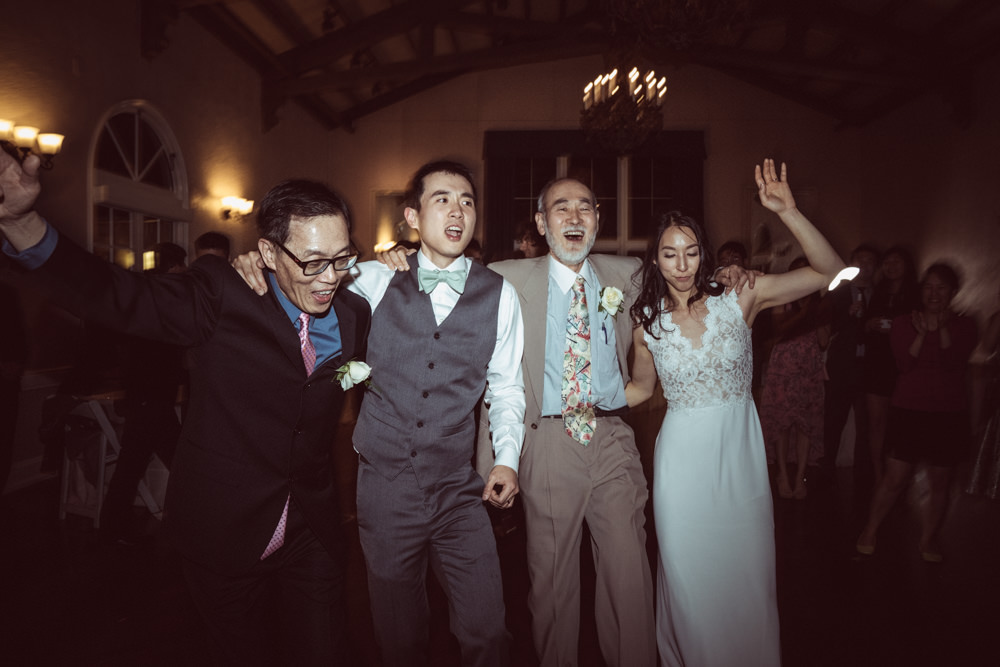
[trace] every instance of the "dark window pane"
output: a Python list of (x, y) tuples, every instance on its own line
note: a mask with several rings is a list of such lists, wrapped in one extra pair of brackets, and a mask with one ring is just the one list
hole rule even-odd
[(93, 254), (102, 259), (106, 261), (111, 261), (111, 250), (109, 246), (105, 244), (95, 242), (93, 249)]
[(172, 242), (174, 239), (174, 223), (169, 221), (159, 220), (159, 242)]
[(94, 238), (95, 252), (98, 244), (106, 246), (110, 243), (110, 233), (111, 229), (110, 225), (112, 213), (110, 207), (99, 205), (95, 207), (94, 220)]
[(169, 190), (173, 190), (173, 184), (172, 171), (170, 166), (169, 157), (165, 150), (159, 150), (152, 164), (143, 176), (142, 182)]
[(629, 193), (631, 198), (645, 198), (650, 196), (652, 192), (652, 166), (649, 159), (639, 158), (632, 158), (630, 161), (630, 176)]
[(516, 158), (514, 162), (513, 185), (515, 197), (521, 197), (530, 196), (531, 188), (532, 166), (532, 158)]
[(111, 242), (113, 246), (126, 247), (131, 245), (131, 217), (128, 211), (120, 209), (112, 209), (112, 231)]
[(536, 197), (543, 187), (547, 183), (555, 177), (556, 171), (556, 158), (532, 158), (533, 165), (532, 174), (532, 191)]
[(143, 228), (142, 248), (145, 250), (149, 249), (159, 241), (158, 226), (158, 220), (155, 218), (148, 218), (148, 217), (143, 220), (142, 230)]
[(96, 165), (99, 169), (113, 173), (124, 177), (131, 178), (130, 171), (110, 134), (105, 130), (101, 135), (98, 142), (96, 158)]
[(641, 239), (648, 240), (655, 232), (656, 220), (661, 213), (681, 208), (676, 194), (678, 189), (673, 172), (679, 163), (668, 157), (634, 157), (630, 164), (631, 175), (630, 184), (630, 221), (629, 238), (633, 240)]
[(516, 218), (513, 222), (516, 229), (533, 219), (534, 214), (537, 210), (537, 198), (545, 184), (549, 182), (555, 175), (555, 158), (515, 158), (514, 163), (514, 210), (516, 214)]

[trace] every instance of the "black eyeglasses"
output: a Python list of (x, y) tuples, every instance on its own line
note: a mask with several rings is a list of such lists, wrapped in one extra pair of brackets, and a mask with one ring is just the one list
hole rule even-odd
[(326, 271), (328, 267), (332, 264), (336, 271), (344, 271), (353, 268), (357, 262), (359, 257), (358, 253), (352, 249), (351, 253), (333, 258), (302, 261), (283, 245), (277, 241), (273, 241), (279, 248), (287, 254), (289, 258), (301, 268), (306, 276), (318, 275)]

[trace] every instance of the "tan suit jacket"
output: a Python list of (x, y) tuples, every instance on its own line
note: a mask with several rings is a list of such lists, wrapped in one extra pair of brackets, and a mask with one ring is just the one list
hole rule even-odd
[[(524, 324), (524, 353), (522, 362), (526, 399), (525, 421), (526, 431), (524, 448), (532, 446), (538, 423), (541, 417), (545, 361), (549, 255), (537, 258), (510, 260), (493, 263), (488, 267), (506, 278), (516, 289), (520, 302)], [(599, 280), (601, 289), (610, 286), (621, 288), (625, 298), (621, 309), (614, 319), (617, 354), (623, 382), (627, 383), (630, 378), (627, 359), (632, 340), (632, 330), (629, 311), (638, 294), (638, 277), (633, 277), (640, 265), (640, 260), (632, 257), (592, 254), (588, 258)], [(494, 462), (485, 410), (481, 410), (481, 419), (477, 451), (477, 470), (486, 477)]]

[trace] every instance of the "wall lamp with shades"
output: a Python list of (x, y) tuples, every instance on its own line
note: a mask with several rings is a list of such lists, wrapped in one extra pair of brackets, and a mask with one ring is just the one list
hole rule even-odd
[(221, 199), (222, 207), (222, 219), (241, 218), (251, 213), (254, 205), (254, 201), (245, 199), (237, 196), (226, 196)]
[(45, 169), (52, 169), (53, 165), (52, 158), (60, 152), (65, 135), (53, 133), (40, 133), (39, 128), (25, 125), (18, 125), (13, 121), (5, 119), (0, 119), (0, 147), (21, 163), (33, 152), (37, 151), (41, 159), (41, 167)]

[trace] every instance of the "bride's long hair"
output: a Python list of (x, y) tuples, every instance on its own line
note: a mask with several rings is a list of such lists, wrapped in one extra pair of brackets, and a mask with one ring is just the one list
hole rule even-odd
[(714, 269), (714, 257), (704, 226), (693, 218), (675, 210), (659, 215), (657, 229), (648, 246), (641, 268), (637, 271), (636, 276), (640, 281), (639, 295), (629, 311), (635, 325), (642, 326), (647, 333), (658, 338), (654, 326), (662, 314), (673, 311), (679, 305), (670, 293), (666, 280), (661, 273), (657, 264), (660, 242), (664, 232), (671, 227), (680, 227), (689, 228), (693, 233), (699, 249), (700, 261), (699, 268), (695, 276), (694, 290), (687, 301), (688, 308), (704, 295), (717, 296), (725, 289), (720, 285), (712, 286), (711, 282)]

